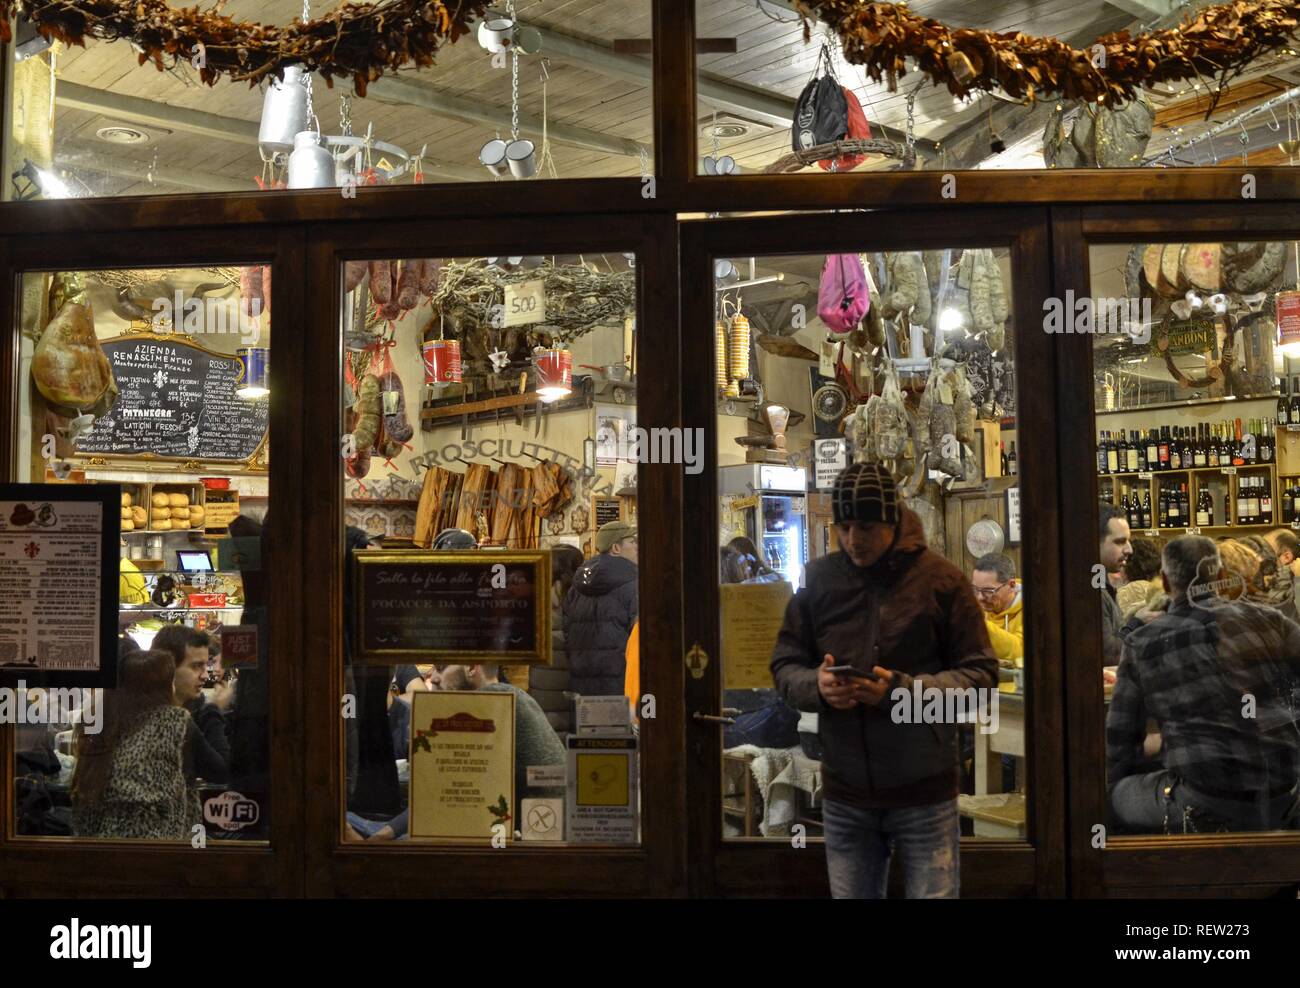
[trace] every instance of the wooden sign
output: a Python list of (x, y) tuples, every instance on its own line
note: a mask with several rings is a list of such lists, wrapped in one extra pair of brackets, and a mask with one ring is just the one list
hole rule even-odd
[(355, 554), (357, 653), (360, 660), (390, 665), (408, 661), (500, 662), (547, 665), (551, 660), (550, 551), (449, 552), (418, 550), (364, 550)]
[(208, 491), (205, 497), (205, 512), (204, 525), (205, 529), (222, 531), (228, 529), (229, 525), (240, 513), (239, 492), (231, 491)]
[(530, 324), (546, 321), (545, 283), (542, 279), (532, 281), (505, 285), (504, 293), (504, 327), (510, 327)]
[(244, 399), (235, 394), (242, 372), (241, 362), (233, 356), (216, 353), (185, 339), (170, 335), (132, 334), (101, 342), (120, 391), (113, 409), (96, 420), (90, 432), (77, 441), (78, 455), (187, 461), (192, 460), (252, 464), (266, 442), (268, 429), (268, 398)]

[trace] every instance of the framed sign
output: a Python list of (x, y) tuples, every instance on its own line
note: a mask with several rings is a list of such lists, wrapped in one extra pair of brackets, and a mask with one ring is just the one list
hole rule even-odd
[(725, 689), (773, 688), (770, 666), (772, 654), (793, 589), (789, 582), (750, 584), (728, 584), (720, 587), (721, 603), (721, 657), (723, 665)]
[(120, 485), (0, 484), (0, 682), (24, 681), (28, 686), (79, 687), (112, 687), (116, 685), (121, 493)]
[(616, 497), (606, 497), (598, 495), (592, 495), (592, 508), (593, 530), (598, 530), (600, 526), (611, 521), (620, 521), (622, 507), (620, 499)]
[(511, 692), (473, 691), (469, 692), (423, 692), (412, 695), (409, 834), (418, 838), (473, 840), (512, 839), (515, 828), (514, 761), (515, 694)]
[(1005, 493), (1006, 501), (1006, 537), (1008, 545), (1017, 546), (1021, 543), (1020, 493), (1018, 486), (1008, 488)]
[(268, 435), (269, 398), (247, 399), (236, 394), (244, 369), (237, 356), (218, 353), (175, 335), (129, 334), (101, 342), (112, 369), (120, 394), (108, 413), (96, 419), (90, 432), (77, 441), (77, 455), (92, 460), (128, 459), (233, 463), (249, 468), (263, 469)]
[(551, 663), (550, 551), (451, 552), (418, 550), (368, 550), (354, 554), (354, 579), (358, 656), (361, 661), (391, 665), (403, 662), (470, 661), (545, 664)]
[(813, 442), (814, 460), (815, 486), (817, 490), (829, 490), (833, 488), (836, 479), (848, 464), (847, 440), (841, 437), (836, 439), (818, 439)]

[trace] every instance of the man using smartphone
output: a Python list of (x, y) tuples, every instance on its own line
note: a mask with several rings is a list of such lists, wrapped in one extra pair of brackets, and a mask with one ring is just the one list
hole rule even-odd
[(959, 893), (959, 848), (957, 726), (952, 723), (914, 723), (915, 717), (891, 717), (892, 707), (905, 702), (911, 710), (914, 681), (920, 688), (997, 690), (997, 666), (981, 610), (962, 571), (927, 546), (920, 517), (900, 503), (894, 478), (879, 464), (853, 464), (839, 475), (831, 498), (840, 550), (807, 565), (805, 586), (789, 602), (771, 662), (774, 680), (788, 703), (800, 710), (817, 712), (823, 752), (825, 842), (831, 890), (835, 898), (884, 898), (891, 855), (897, 849), (904, 870), (908, 898), (956, 898)]

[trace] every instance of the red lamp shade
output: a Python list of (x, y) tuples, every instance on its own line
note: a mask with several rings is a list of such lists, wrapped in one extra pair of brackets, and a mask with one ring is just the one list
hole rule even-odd
[(426, 384), (462, 383), (462, 364), (459, 340), (432, 340), (424, 343), (422, 347)]
[(548, 403), (560, 400), (572, 392), (572, 352), (564, 348), (537, 348), (534, 352), (534, 362), (537, 384), (537, 392), (541, 401)]

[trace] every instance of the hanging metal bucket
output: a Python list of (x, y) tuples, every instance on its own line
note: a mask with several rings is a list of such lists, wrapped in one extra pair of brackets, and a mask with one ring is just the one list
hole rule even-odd
[(295, 135), (293, 152), (289, 155), (288, 166), (287, 188), (294, 189), (329, 188), (335, 186), (335, 163), (328, 149), (320, 144), (320, 136), (316, 131), (304, 130)]
[(288, 153), (294, 148), (296, 135), (307, 129), (309, 123), (307, 107), (308, 102), (303, 67), (295, 65), (285, 67), (283, 81), (272, 78), (265, 94), (259, 132), (259, 144), (265, 154)]
[(506, 159), (507, 144), (504, 140), (494, 139), (487, 142), (480, 151), (480, 162), (490, 170), (495, 176), (503, 176), (509, 169)]
[(530, 140), (524, 139), (518, 139), (510, 142), (506, 149), (506, 156), (511, 173), (517, 178), (529, 178), (537, 173), (534, 143)]

